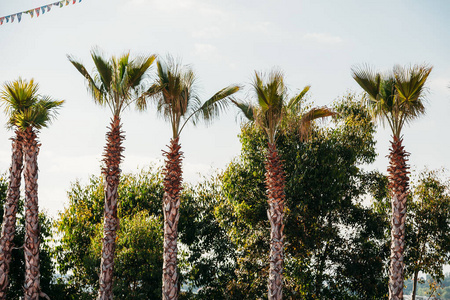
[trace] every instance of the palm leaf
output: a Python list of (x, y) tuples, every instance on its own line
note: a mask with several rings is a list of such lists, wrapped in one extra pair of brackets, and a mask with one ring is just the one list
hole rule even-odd
[(326, 107), (319, 107), (317, 108), (313, 108), (308, 111), (301, 116), (299, 124), (299, 131), (300, 137), (302, 140), (306, 140), (309, 135), (311, 131), (312, 123), (314, 120), (321, 119), (331, 116), (335, 116), (337, 113), (333, 111)]
[(360, 66), (362, 67), (356, 66), (352, 67), (351, 72), (352, 70), (352, 76), (355, 80), (373, 100), (376, 100), (379, 94), (381, 82), (381, 75), (375, 72), (367, 65)]
[(101, 89), (101, 87), (97, 85), (97, 84), (84, 66), (83, 64), (75, 60), (73, 56), (69, 55), (67, 55), (68, 60), (72, 63), (77, 70), (84, 76), (88, 83), (88, 89), (91, 94), (98, 104), (103, 105), (104, 105), (105, 95), (104, 96), (105, 91)]
[[(113, 59), (109, 62), (105, 60), (102, 56), (102, 55), (98, 49), (95, 49), (91, 51), (91, 56), (93, 60), (96, 67), (96, 71), (99, 77), (99, 79), (101, 83), (102, 88), (101, 89), (108, 93), (109, 92), (111, 92), (111, 90), (113, 78), (114, 67), (112, 63)], [(117, 70), (116, 71), (116, 75), (115, 73), (116, 81), (119, 79), (117, 75), (118, 75)]]
[(310, 89), (310, 87), (312, 86), (308, 85), (303, 88), (303, 89), (299, 94), (291, 99), (288, 104), (287, 107), (290, 111), (294, 113), (298, 113), (300, 109), (300, 104), (301, 102), (304, 98), (307, 93)]
[(197, 111), (192, 113), (199, 117), (194, 119), (194, 125), (200, 119), (201, 119), (207, 122), (211, 122), (213, 118), (217, 117), (219, 114), (227, 108), (231, 99), (228, 97), (239, 91), (241, 87), (234, 85), (236, 86), (229, 86), (219, 91), (206, 101), (203, 104)]
[(254, 107), (250, 104), (249, 103), (239, 102), (233, 99), (230, 99), (231, 101), (239, 110), (245, 117), (248, 121), (253, 122), (255, 121)]

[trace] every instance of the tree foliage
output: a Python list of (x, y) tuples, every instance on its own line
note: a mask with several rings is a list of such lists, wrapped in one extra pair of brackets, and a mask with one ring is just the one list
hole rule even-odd
[[(301, 142), (297, 132), (288, 127), (282, 127), (276, 143), (285, 165), (286, 178), (286, 197), (287, 203), (285, 232), (286, 244), (285, 296), (297, 299), (381, 299), (387, 294), (384, 271), (387, 249), (384, 243), (384, 231), (380, 225), (383, 220), (382, 216), (361, 204), (363, 196), (379, 185), (380, 176), (375, 173), (365, 172), (360, 166), (373, 162), (375, 155), (373, 135), (374, 127), (366, 110), (359, 105), (355, 95), (348, 95), (335, 104), (335, 110), (340, 114), (330, 126), (316, 127), (309, 142)], [(217, 217), (236, 248), (235, 289), (246, 299), (266, 298), (265, 285), (268, 268), (267, 257), (269, 224), (266, 220), (266, 206), (264, 186), (264, 152), (267, 141), (261, 131), (252, 126), (244, 126), (241, 133), (242, 151), (239, 159), (232, 162), (224, 173), (222, 181), (224, 197), (216, 210)]]
[[(119, 186), (119, 200), (118, 215), (122, 222), (120, 227), (117, 248), (117, 270), (114, 281), (114, 293), (128, 299), (140, 299), (138, 295), (145, 294), (152, 299), (156, 299), (154, 291), (161, 289), (162, 249), (162, 228), (159, 223), (162, 217), (161, 208), (161, 201), (163, 192), (162, 183), (162, 178), (159, 172), (144, 171), (136, 175), (127, 174), (122, 176)], [(61, 273), (68, 277), (68, 284), (78, 287), (78, 292), (89, 300), (96, 295), (100, 257), (99, 241), (102, 229), (102, 222), (104, 199), (103, 178), (92, 176), (88, 185), (83, 185), (79, 182), (74, 183), (68, 194), (69, 198), (69, 206), (60, 214), (57, 224), (57, 229), (61, 237), (59, 244), (56, 249), (59, 268)]]
[(413, 281), (417, 281), (419, 272), (423, 272), (430, 275), (431, 278), (439, 283), (444, 279), (443, 269), (443, 265), (450, 261), (450, 205), (449, 182), (442, 179), (443, 171), (436, 171), (425, 171), (419, 174), (418, 182), (413, 187), (408, 208), (409, 212), (409, 217), (407, 222), (406, 275), (412, 276)]

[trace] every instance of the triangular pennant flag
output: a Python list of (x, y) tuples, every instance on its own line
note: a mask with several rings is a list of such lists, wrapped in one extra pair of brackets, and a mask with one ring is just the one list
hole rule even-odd
[(7, 24), (9, 21), (10, 16), (5, 16)]
[(4, 18), (5, 19), (4, 17), (0, 17), (0, 25), (4, 24), (3, 23)]
[(59, 2), (60, 8), (62, 8), (64, 4), (65, 1), (63, 0)]
[(49, 12), (51, 10), (52, 4), (48, 4), (50, 5), (47, 5), (47, 12)]
[(22, 12), (18, 13), (17, 14), (18, 21), (20, 24), (22, 13)]
[(80, 3), (82, 0), (79, 0)]
[(65, 2), (66, 6), (69, 5), (69, 0), (66, 0)]
[(26, 11), (27, 14), (28, 12), (31, 16), (32, 19), (34, 15), (34, 10), (28, 10), (30, 11)]
[(11, 15), (11, 23), (13, 23), (15, 18), (15, 15)]
[(36, 15), (38, 18), (40, 13), (40, 8), (37, 8), (35, 9)]
[(46, 6), (42, 6), (41, 9), (42, 14), (46, 13), (45, 12)]
[(77, 3), (76, 2), (76, 0), (73, 0), (73, 4)]

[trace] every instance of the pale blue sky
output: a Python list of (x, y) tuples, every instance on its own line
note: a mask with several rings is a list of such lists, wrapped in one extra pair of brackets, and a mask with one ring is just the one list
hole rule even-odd
[[(98, 174), (106, 129), (110, 115), (107, 109), (95, 105), (86, 91), (84, 80), (66, 59), (66, 54), (71, 54), (80, 59), (91, 69), (89, 53), (92, 46), (98, 46), (109, 54), (119, 54), (127, 50), (134, 54), (173, 54), (194, 67), (205, 98), (221, 88), (233, 83), (249, 85), (254, 70), (264, 71), (276, 66), (285, 71), (286, 80), (293, 93), (307, 84), (312, 85), (311, 97), (317, 105), (328, 105), (348, 91), (361, 91), (350, 75), (350, 66), (366, 62), (381, 70), (388, 70), (395, 64), (428, 63), (434, 66), (429, 82), (427, 115), (414, 123), (404, 131), (406, 149), (412, 153), (410, 161), (414, 169), (446, 167), (450, 167), (450, 159), (447, 154), (450, 105), (450, 26), (449, 21), (450, 1), (296, 1), (254, 0), (248, 1), (162, 0), (84, 0), (61, 8), (55, 7), (48, 13), (31, 19), (29, 15), (22, 15), (22, 22), (6, 23), (0, 26), (0, 83), (19, 78), (33, 78), (41, 84), (40, 93), (67, 100), (57, 120), (41, 133), (42, 146), (39, 159), (40, 173), (39, 185), (40, 205), (54, 216), (63, 208), (70, 183), (77, 179), (86, 183), (90, 174)], [(241, 151), (238, 138), (239, 126), (234, 119), (236, 111), (231, 110), (212, 126), (187, 127), (182, 135), (181, 142), (185, 156), (184, 165), (186, 182), (195, 182), (200, 177), (196, 174), (210, 175), (216, 168), (222, 168)], [(124, 113), (123, 122), (126, 133), (124, 171), (129, 172), (161, 160), (161, 151), (170, 139), (170, 128), (151, 111), (143, 114), (130, 109)], [(38, 7), (50, 3), (43, 0), (0, 0), (0, 17)], [(386, 171), (390, 132), (380, 127), (377, 135), (379, 156), (376, 163), (369, 168)], [(10, 164), (10, 132), (0, 125), (0, 172), (6, 172)], [(4, 125), (5, 119), (0, 114), (0, 123)], [(248, 93), (244, 91), (239, 95), (244, 98)]]

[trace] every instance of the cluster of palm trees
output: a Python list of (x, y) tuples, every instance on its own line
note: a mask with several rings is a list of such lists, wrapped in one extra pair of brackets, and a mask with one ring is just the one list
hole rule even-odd
[[(310, 88), (306, 86), (299, 94), (289, 98), (282, 71), (274, 70), (267, 74), (255, 72), (252, 86), (257, 102), (253, 103), (236, 100), (233, 95), (240, 90), (240, 85), (231, 85), (219, 91), (206, 101), (202, 101), (197, 94), (195, 83), (196, 78), (192, 69), (169, 57), (157, 61), (156, 80), (149, 84), (149, 72), (157, 56), (153, 55), (131, 58), (129, 53), (107, 59), (97, 48), (90, 53), (95, 66), (93, 74), (89, 73), (84, 65), (69, 55), (68, 59), (86, 80), (89, 92), (96, 103), (110, 108), (112, 116), (106, 137), (102, 172), (105, 178), (105, 197), (102, 254), (99, 277), (98, 300), (113, 299), (113, 277), (116, 234), (119, 224), (117, 213), (118, 199), (118, 186), (121, 173), (120, 166), (123, 156), (122, 143), (125, 137), (121, 129), (121, 114), (130, 104), (135, 104), (137, 109), (146, 110), (151, 102), (156, 103), (157, 111), (171, 124), (172, 136), (165, 155), (163, 208), (164, 220), (163, 279), (163, 300), (178, 299), (177, 243), (183, 156), (179, 136), (187, 123), (210, 122), (231, 104), (238, 108), (248, 120), (261, 128), (267, 134), (268, 144), (266, 159), (266, 178), (268, 213), (271, 229), (269, 262), (268, 299), (282, 300), (284, 246), (283, 223), (285, 204), (283, 163), (278, 154), (276, 144), (277, 134), (282, 123), (287, 122), (298, 129), (300, 139), (307, 139), (312, 120), (333, 116), (334, 112), (325, 107), (314, 108), (304, 112), (300, 107), (301, 101)], [(1, 97), (9, 117), (8, 124), (17, 133), (13, 139), (9, 189), (6, 201), (0, 244), (0, 300), (5, 298), (8, 282), (8, 273), (13, 243), (23, 161), (24, 161), (26, 231), (25, 248), (26, 263), (25, 299), (37, 299), (45, 296), (39, 286), (39, 236), (37, 186), (37, 156), (39, 149), (37, 138), (38, 131), (50, 122), (63, 101), (55, 101), (46, 96), (39, 96), (37, 84), (20, 79), (11, 83), (6, 83)], [(402, 146), (401, 130), (404, 124), (414, 119), (424, 112), (423, 100), (424, 84), (432, 68), (424, 66), (415, 66), (408, 68), (395, 67), (393, 73), (386, 77), (365, 67), (352, 69), (353, 77), (367, 93), (367, 104), (375, 118), (386, 119), (393, 132), (389, 172), (393, 214), (392, 221), (391, 273), (389, 287), (391, 299), (402, 299), (403, 277), (404, 225), (408, 177), (406, 159), (407, 155)]]

